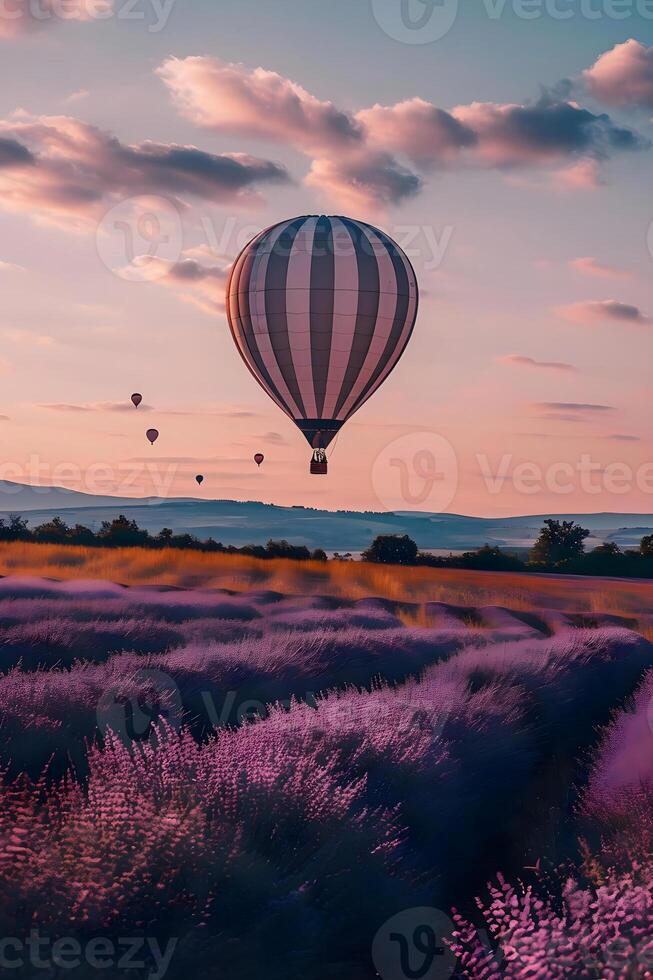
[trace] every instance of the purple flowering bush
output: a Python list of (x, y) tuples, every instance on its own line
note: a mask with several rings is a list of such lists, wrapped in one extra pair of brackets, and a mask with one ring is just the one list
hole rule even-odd
[(400, 911), (426, 905), (455, 913), (456, 976), (473, 978), (624, 978), (653, 976), (653, 767), (652, 763), (653, 644), (621, 625), (540, 627), (540, 617), (488, 606), (474, 611), (432, 603), (427, 625), (405, 625), (397, 602), (212, 591), (127, 589), (107, 583), (68, 584), (4, 581), (0, 593), (0, 931), (3, 936), (23, 935), (36, 926), (44, 935), (78, 937), (145, 935), (179, 939), (168, 978), (211, 977), (322, 980), (364, 980), (377, 974), (371, 954), (375, 933)]

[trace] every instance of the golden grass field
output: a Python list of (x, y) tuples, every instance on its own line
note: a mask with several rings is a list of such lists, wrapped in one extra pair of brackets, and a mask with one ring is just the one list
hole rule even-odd
[(297, 562), (279, 559), (263, 560), (237, 555), (223, 555), (173, 549), (152, 550), (135, 548), (107, 549), (27, 543), (0, 543), (0, 574), (52, 577), (58, 579), (104, 579), (127, 585), (162, 584), (195, 588), (208, 587), (234, 590), (267, 589), (293, 594), (326, 594), (354, 600), (370, 596), (386, 598), (408, 603), (443, 602), (464, 606), (501, 605), (516, 610), (551, 608), (578, 613), (602, 613), (638, 617), (653, 613), (653, 581), (643, 581), (441, 569), (389, 567), (356, 562)]

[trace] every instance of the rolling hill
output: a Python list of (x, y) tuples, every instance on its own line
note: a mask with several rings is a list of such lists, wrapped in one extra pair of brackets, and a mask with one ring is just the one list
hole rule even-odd
[(408, 534), (425, 550), (462, 550), (475, 548), (486, 543), (514, 549), (527, 548), (532, 544), (545, 518), (551, 516), (577, 521), (592, 531), (590, 546), (609, 540), (628, 547), (636, 546), (643, 535), (653, 532), (653, 515), (609, 513), (518, 516), (505, 518), (484, 518), (442, 513), (329, 511), (298, 506), (286, 507), (254, 501), (206, 500), (191, 498), (127, 498), (93, 495), (57, 487), (38, 487), (0, 481), (0, 517), (19, 512), (34, 526), (60, 514), (70, 524), (80, 523), (97, 530), (102, 522), (122, 513), (154, 533), (165, 527), (192, 533), (202, 538), (211, 536), (227, 544), (265, 543), (269, 538), (285, 538), (293, 543), (333, 550), (357, 552), (363, 550), (377, 534)]

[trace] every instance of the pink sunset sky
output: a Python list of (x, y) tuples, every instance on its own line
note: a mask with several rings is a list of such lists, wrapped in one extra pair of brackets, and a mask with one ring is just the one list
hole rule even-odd
[[(653, 419), (651, 407), (653, 236), (653, 21), (634, 11), (631, 18), (524, 19), (509, 5), (498, 19), (463, 4), (447, 35), (423, 44), (396, 37), (379, 11), (395, 0), (319, 3), (188, 0), (126, 7), (120, 0), (70, 3), (0, 2), (0, 370), (2, 382), (0, 478), (126, 496), (165, 495), (244, 499), (334, 508), (446, 510), (481, 515), (610, 511), (653, 512)], [(239, 358), (226, 323), (224, 293), (229, 266), (242, 246), (261, 228), (294, 215), (320, 212), (352, 215), (380, 226), (403, 246), (414, 265), (422, 292), (414, 338), (394, 374), (338, 436), (327, 480), (308, 476), (308, 446), (294, 426), (258, 388)], [(144, 435), (152, 425), (162, 434), (153, 448)], [(145, 396), (137, 412), (128, 400), (134, 390)], [(267, 457), (260, 471), (251, 459), (258, 450)]]

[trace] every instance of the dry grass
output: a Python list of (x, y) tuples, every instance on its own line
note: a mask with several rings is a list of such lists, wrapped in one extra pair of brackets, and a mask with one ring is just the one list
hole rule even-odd
[(353, 599), (375, 596), (410, 603), (437, 601), (463, 606), (501, 605), (517, 611), (547, 608), (592, 613), (611, 613), (630, 616), (649, 614), (653, 608), (653, 582), (471, 571), (378, 566), (355, 562), (295, 562), (281, 559), (267, 561), (246, 557), (167, 549), (103, 549), (24, 543), (2, 543), (0, 547), (0, 574), (42, 576), (60, 579), (104, 579), (129, 585), (148, 584), (166, 584), (187, 587), (217, 587), (240, 591), (252, 589), (270, 589), (289, 594), (327, 594)]

